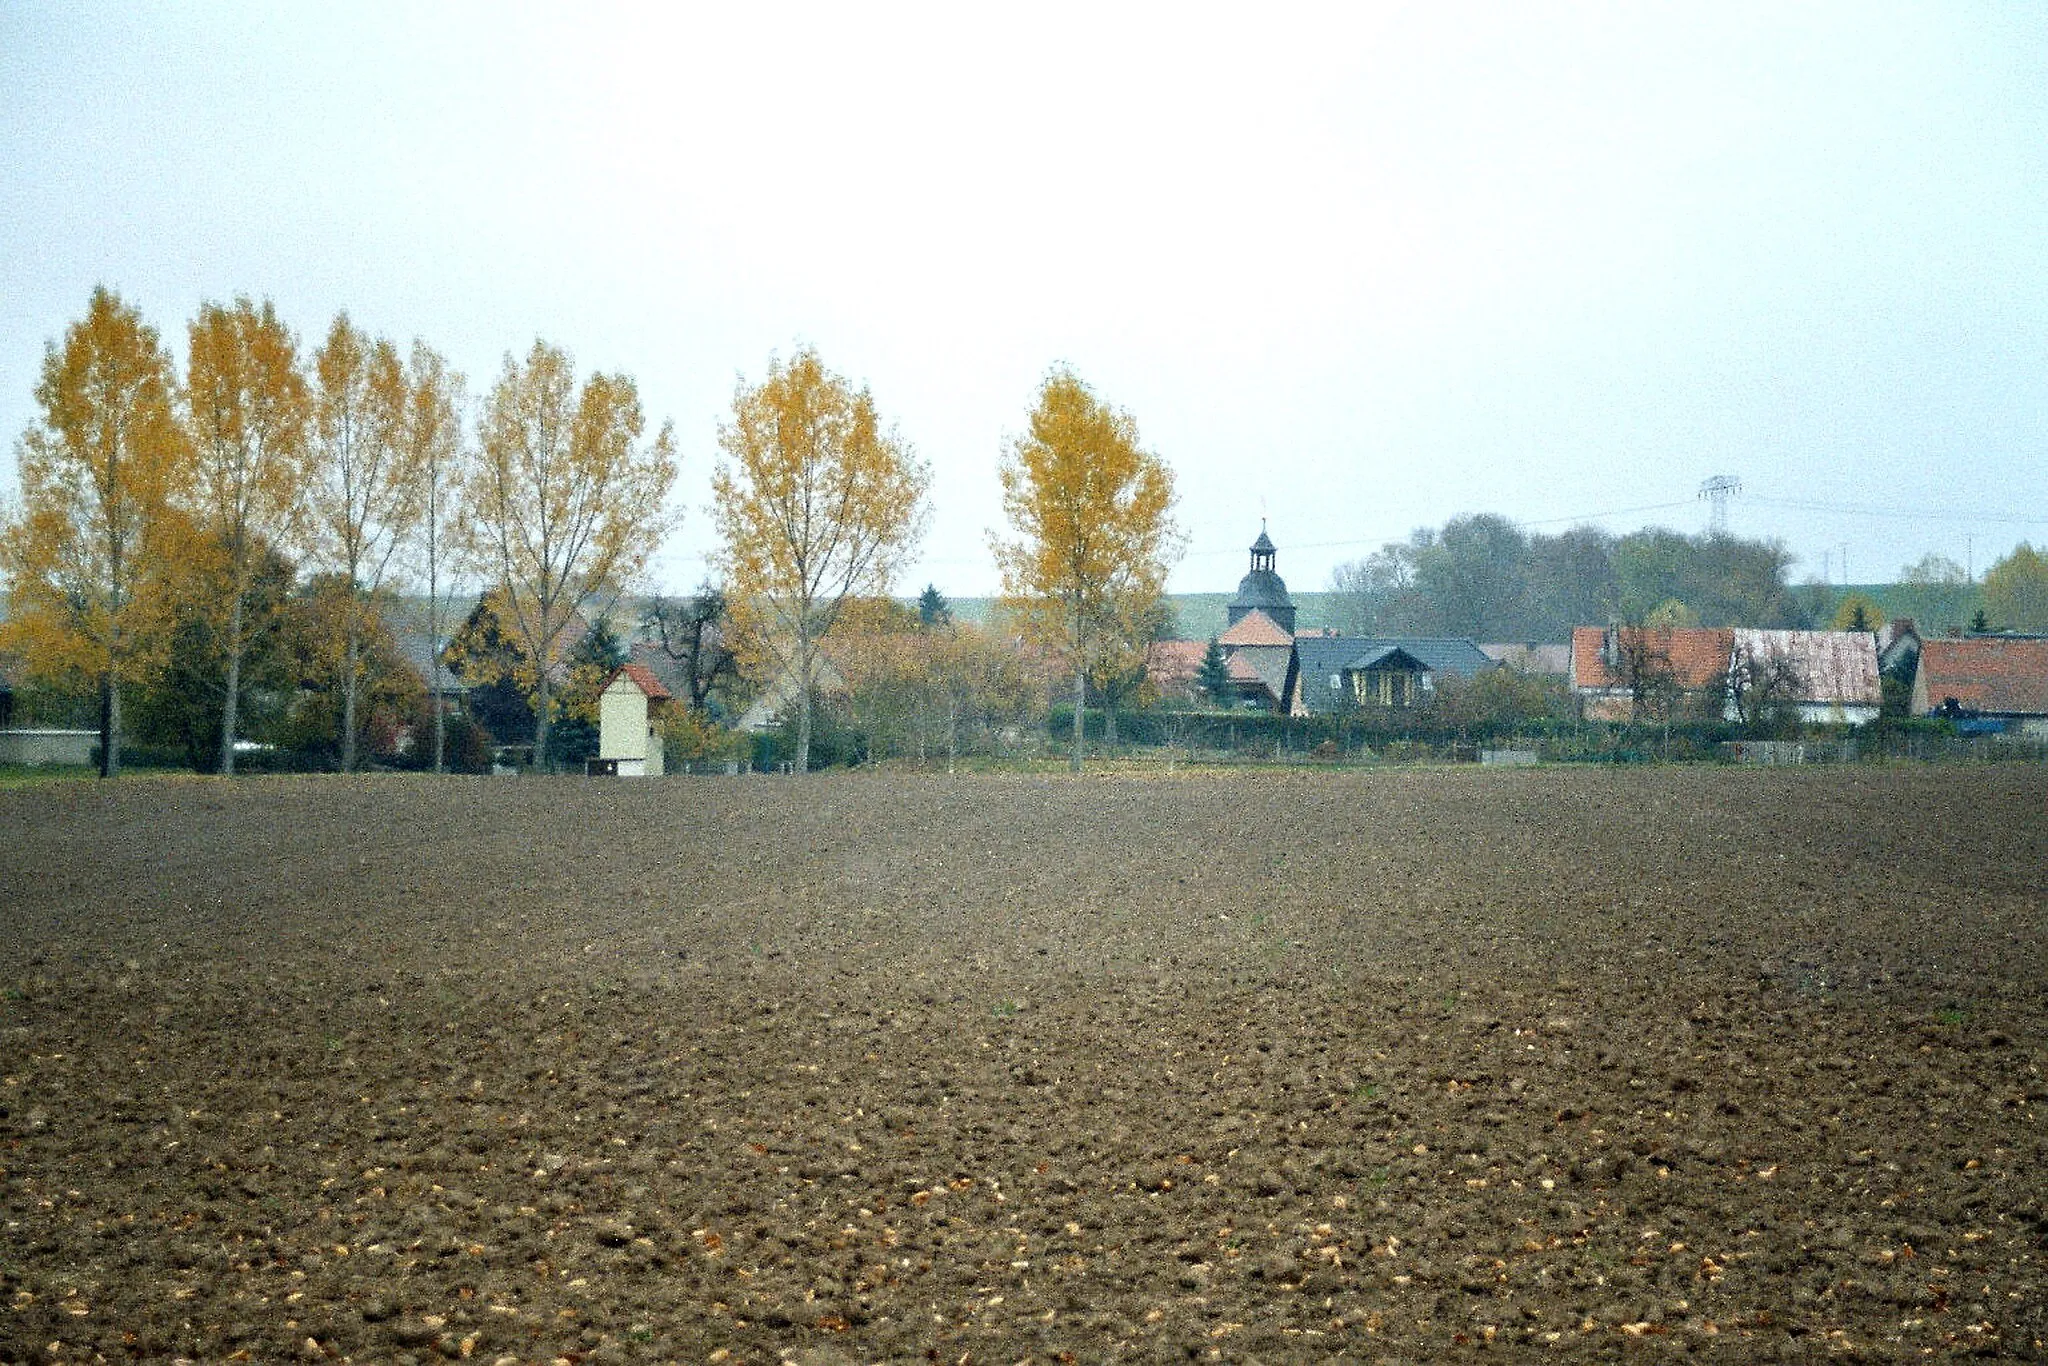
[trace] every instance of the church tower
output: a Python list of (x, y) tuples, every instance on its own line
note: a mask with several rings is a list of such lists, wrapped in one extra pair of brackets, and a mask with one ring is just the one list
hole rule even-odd
[(1228, 606), (1227, 626), (1234, 626), (1252, 611), (1262, 612), (1291, 637), (1295, 630), (1296, 610), (1284, 582), (1275, 571), (1276, 549), (1262, 525), (1260, 534), (1250, 549), (1250, 572), (1241, 580), (1236, 597)]

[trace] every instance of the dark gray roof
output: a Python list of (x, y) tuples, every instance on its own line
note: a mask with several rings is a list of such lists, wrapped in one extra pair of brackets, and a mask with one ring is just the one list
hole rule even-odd
[(1469, 677), (1496, 665), (1468, 638), (1302, 636), (1295, 641), (1299, 665), (1298, 685), (1302, 705), (1312, 713), (1336, 711), (1348, 704), (1348, 694), (1341, 688), (1330, 687), (1331, 676), (1391, 663), (1404, 656), (1426, 671)]
[(1253, 553), (1276, 553), (1276, 547), (1270, 540), (1265, 530), (1263, 529), (1250, 548)]
[(1240, 660), (1263, 682), (1277, 701), (1285, 698), (1292, 662), (1292, 650), (1288, 645), (1267, 646), (1239, 646), (1231, 652), (1233, 658)]
[[(465, 696), (469, 688), (445, 666), (430, 635), (426, 632), (402, 631), (393, 634), (399, 652), (425, 685), (431, 680), (432, 691), (443, 696)], [(446, 638), (441, 643), (445, 649)]]
[(673, 696), (687, 703), (692, 695), (686, 664), (670, 655), (657, 644), (650, 641), (633, 641), (628, 648), (631, 661), (645, 666)]
[(1269, 570), (1256, 570), (1249, 573), (1241, 580), (1236, 597), (1230, 605), (1232, 609), (1263, 610), (1271, 614), (1273, 608), (1292, 609), (1294, 605), (1280, 576)]

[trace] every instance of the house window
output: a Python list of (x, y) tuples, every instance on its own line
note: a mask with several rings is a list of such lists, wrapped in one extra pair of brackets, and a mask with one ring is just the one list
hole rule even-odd
[[(1354, 675), (1354, 693), (1361, 703), (1373, 703), (1385, 707), (1407, 707), (1416, 704), (1417, 683), (1415, 674), (1403, 669), (1373, 669)], [(1421, 686), (1426, 690), (1429, 686), (1426, 674)]]
[(1343, 687), (1341, 674), (1337, 673), (1332, 673), (1329, 677), (1329, 687), (1332, 692), (1341, 692)]

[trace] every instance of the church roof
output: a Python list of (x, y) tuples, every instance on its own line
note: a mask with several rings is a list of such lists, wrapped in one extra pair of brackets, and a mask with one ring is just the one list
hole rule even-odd
[(1290, 645), (1294, 638), (1263, 611), (1254, 609), (1218, 637), (1218, 643), (1226, 647), (1247, 646)]
[(1250, 548), (1253, 553), (1276, 553), (1276, 547), (1270, 540), (1264, 528)]
[(1291, 642), (1284, 646), (1259, 645), (1239, 647), (1230, 654), (1227, 667), (1233, 679), (1243, 682), (1258, 681), (1276, 702), (1285, 695), (1292, 672), (1294, 650)]
[(1272, 570), (1254, 570), (1246, 575), (1241, 581), (1231, 606), (1260, 610), (1271, 608), (1290, 609), (1294, 607), (1283, 580)]

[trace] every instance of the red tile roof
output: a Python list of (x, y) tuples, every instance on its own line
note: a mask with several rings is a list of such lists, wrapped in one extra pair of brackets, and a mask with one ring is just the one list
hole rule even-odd
[(1229, 677), (1234, 681), (1242, 683), (1256, 683), (1263, 684), (1265, 680), (1246, 657), (1241, 654), (1234, 654), (1227, 659), (1226, 668)]
[(1923, 687), (1928, 708), (1939, 709), (1952, 696), (1961, 708), (1982, 712), (2012, 714), (2048, 715), (2048, 639), (2011, 639), (1980, 637), (1961, 639), (1925, 639), (1920, 657), (1917, 695)]
[[(1638, 642), (1653, 655), (1668, 661), (1674, 681), (1683, 689), (1704, 690), (1724, 686), (1732, 655), (1733, 631), (1721, 628), (1625, 628), (1615, 628), (1623, 652), (1636, 647)], [(1572, 642), (1572, 679), (1574, 688), (1590, 691), (1627, 688), (1627, 678), (1618, 670), (1609, 667), (1605, 651), (1608, 632), (1601, 627), (1575, 627)]]
[(1207, 642), (1191, 640), (1158, 640), (1150, 643), (1147, 648), (1146, 672), (1149, 679), (1162, 690), (1188, 686), (1197, 676), (1207, 652)]
[(632, 681), (650, 701), (671, 701), (672, 695), (647, 666), (637, 662), (629, 662), (619, 667), (606, 681), (601, 692), (609, 689), (612, 683), (622, 675)]
[(1294, 638), (1263, 611), (1252, 610), (1218, 638), (1220, 644), (1226, 647), (1241, 646), (1291, 646)]

